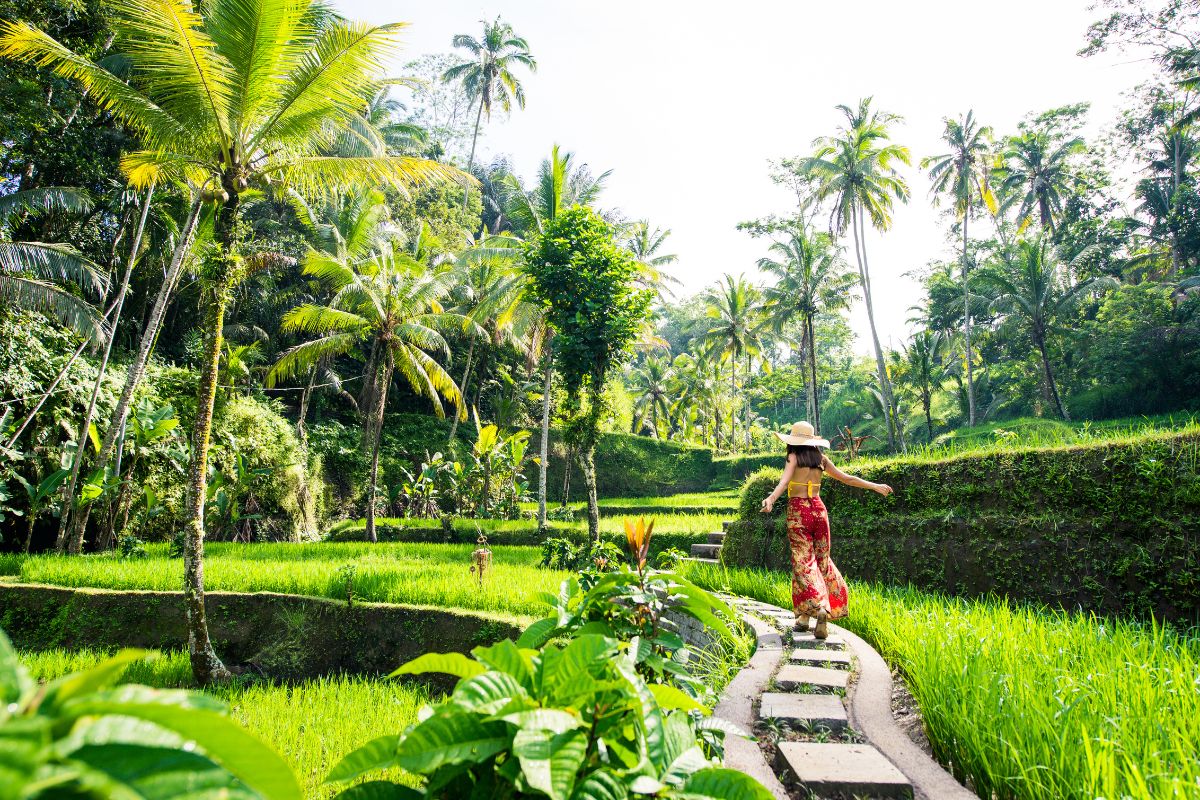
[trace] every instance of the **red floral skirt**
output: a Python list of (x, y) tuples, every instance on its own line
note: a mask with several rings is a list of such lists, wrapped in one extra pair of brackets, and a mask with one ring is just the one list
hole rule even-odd
[(848, 614), (848, 593), (845, 581), (830, 557), (830, 529), (827, 510), (820, 498), (793, 497), (788, 500), (787, 527), (793, 568), (792, 595), (794, 610), (797, 616), (813, 616), (824, 608), (833, 620), (844, 617)]

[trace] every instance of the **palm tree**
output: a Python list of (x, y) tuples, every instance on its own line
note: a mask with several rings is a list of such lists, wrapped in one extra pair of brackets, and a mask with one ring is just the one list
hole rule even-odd
[(54, 212), (85, 213), (91, 204), (87, 196), (78, 190), (58, 187), (49, 187), (15, 192), (0, 198), (0, 297), (15, 308), (46, 313), (85, 339), (95, 341), (102, 334), (100, 317), (89, 302), (64, 288), (63, 284), (75, 284), (88, 295), (101, 297), (108, 283), (97, 266), (68, 244), (27, 241), (12, 241), (8, 235), (15, 225), (36, 215)]
[(969, 221), (978, 201), (982, 201), (994, 215), (997, 210), (997, 203), (990, 186), (990, 175), (993, 168), (990, 138), (992, 133), (990, 126), (977, 127), (972, 111), (968, 111), (962, 121), (946, 119), (943, 139), (951, 149), (949, 153), (922, 159), (921, 167), (929, 170), (935, 202), (944, 193), (953, 199), (956, 216), (961, 220), (962, 234), (961, 264), (964, 299), (964, 337), (967, 371), (968, 426), (976, 425), (975, 395), (971, 340), (968, 235)]
[(664, 293), (666, 283), (678, 284), (679, 280), (665, 273), (665, 268), (678, 262), (677, 254), (659, 252), (664, 246), (666, 240), (671, 234), (671, 229), (651, 228), (648, 221), (643, 220), (633, 224), (625, 246), (633, 255), (640, 267), (642, 284), (648, 288), (654, 289), (660, 296)]
[[(452, 42), (454, 47), (466, 50), (472, 57), (447, 69), (442, 76), (443, 81), (460, 81), (469, 97), (478, 99), (479, 104), (467, 167), (468, 172), (472, 171), (481, 123), (485, 112), (489, 121), (494, 104), (498, 104), (506, 112), (510, 112), (514, 101), (522, 110), (526, 103), (522, 84), (513, 71), (513, 66), (522, 65), (535, 73), (537, 65), (525, 39), (515, 35), (510, 25), (497, 18), (493, 23), (483, 22), (483, 36), (479, 39), (467, 34), (454, 35)], [(466, 203), (466, 196), (464, 192), (464, 208)]]
[(915, 334), (910, 344), (905, 347), (902, 356), (903, 370), (907, 381), (920, 398), (925, 419), (927, 432), (927, 441), (932, 442), (933, 437), (932, 401), (936, 392), (940, 391), (946, 380), (946, 369), (945, 352), (947, 341), (941, 333), (926, 328)]
[(1002, 211), (1017, 205), (1016, 220), (1020, 228), (1027, 226), (1035, 214), (1044, 231), (1054, 232), (1056, 218), (1062, 214), (1063, 200), (1074, 180), (1070, 162), (1071, 157), (1085, 150), (1085, 141), (1077, 137), (1057, 144), (1046, 132), (1028, 131), (1009, 140), (1003, 154), (1004, 164), (997, 170), (1002, 194), (1005, 198)]
[[(536, 183), (528, 192), (515, 175), (509, 174), (499, 177), (497, 181), (505, 213), (515, 237), (528, 240), (541, 233), (545, 225), (556, 218), (561, 212), (574, 205), (590, 206), (599, 196), (611, 171), (593, 177), (586, 163), (576, 165), (574, 153), (561, 151), (557, 144), (552, 147), (551, 156), (540, 165)], [(542, 321), (533, 331), (544, 362), (539, 470), (538, 511), (539, 531), (546, 531), (546, 486), (553, 379), (553, 344), (548, 326)]]
[[(640, 434), (646, 426), (647, 418), (655, 439), (661, 437), (660, 422), (665, 421), (669, 423), (671, 418), (671, 384), (675, 377), (673, 367), (668, 359), (660, 355), (653, 355), (646, 358), (640, 366), (632, 370), (630, 377), (629, 388), (634, 398), (634, 412), (635, 416), (632, 433)], [(670, 438), (669, 430), (666, 438)]]
[(807, 354), (809, 365), (807, 388), (808, 417), (816, 429), (820, 431), (820, 415), (818, 397), (815, 319), (819, 313), (833, 313), (849, 307), (855, 280), (844, 261), (840, 250), (828, 234), (814, 233), (802, 226), (785, 240), (773, 243), (769, 249), (776, 258), (764, 257), (758, 261), (759, 268), (776, 278), (776, 282), (765, 289), (766, 312), (775, 331), (782, 332), (799, 321), (802, 327), (802, 350)]
[[(1086, 291), (1110, 283), (1109, 279), (1090, 279), (1071, 285), (1060, 273), (1061, 263), (1044, 240), (1025, 240), (1018, 243), (1015, 260), (1006, 264), (1006, 269), (988, 275), (987, 281), (995, 292), (991, 307), (1011, 319), (1019, 320), (1028, 327), (1030, 338), (1040, 357), (1046, 389), (1060, 416), (1068, 422), (1070, 418), (1059, 394), (1049, 357), (1047, 343), (1059, 316), (1076, 302)], [(1076, 260), (1091, 255), (1086, 249)]]
[(451, 288), (451, 273), (434, 273), (392, 243), (367, 258), (344, 262), (328, 259), (324, 253), (311, 253), (303, 272), (325, 283), (335, 293), (328, 305), (304, 304), (285, 314), (281, 330), (317, 336), (285, 351), (267, 376), (266, 386), (304, 374), (326, 360), (345, 355), (361, 358), (367, 352), (364, 392), (364, 443), (371, 457), (366, 512), (366, 539), (376, 543), (375, 504), (377, 494), (380, 440), (387, 397), (394, 373), (398, 372), (417, 395), (429, 399), (438, 418), (445, 416), (442, 398), (453, 404), (458, 415), (464, 414), (460, 390), (435, 357), (449, 358), (449, 348), (439, 329), (466, 322), (462, 316), (443, 311), (442, 302)]
[(203, 537), (210, 436), (226, 307), (235, 286), (247, 276), (247, 262), (239, 255), (238, 221), (242, 195), (253, 187), (292, 188), (311, 195), (355, 185), (390, 183), (402, 188), (423, 180), (456, 177), (459, 173), (436, 163), (382, 153), (353, 157), (327, 155), (344, 130), (360, 122), (368, 101), (384, 86), (381, 69), (398, 44), (399, 23), (372, 27), (344, 21), (317, 0), (270, 5), (252, 0), (218, 0), (195, 7), (187, 0), (112, 0), (106, 5), (121, 62), (129, 67), (128, 82), (21, 20), (0, 23), (0, 55), (47, 68), (60, 77), (80, 82), (92, 100), (138, 134), (145, 149), (124, 155), (120, 164), (131, 185), (141, 190), (163, 182), (185, 182), (199, 189), (201, 200), (216, 206), (211, 245), (201, 268), (199, 322), (203, 343), (187, 494), (187, 519), (184, 554), (190, 660), (199, 683), (230, 676), (209, 641), (203, 597)]
[(879, 385), (883, 394), (890, 449), (896, 451), (896, 438), (891, 412), (894, 406), (891, 387), (875, 323), (865, 236), (866, 219), (880, 231), (890, 229), (895, 199), (906, 203), (910, 194), (907, 183), (899, 174), (895, 164), (911, 164), (909, 149), (890, 142), (889, 127), (902, 119), (897, 115), (871, 109), (871, 98), (863, 98), (855, 109), (844, 105), (837, 107), (846, 119), (835, 136), (818, 139), (816, 153), (798, 163), (801, 175), (814, 181), (815, 198), (819, 201), (832, 200), (831, 225), (840, 234), (851, 228), (861, 284), (873, 341)]
[[(726, 273), (723, 281), (706, 293), (707, 313), (712, 321), (702, 336), (702, 341), (713, 355), (730, 363), (730, 385), (735, 402), (740, 393), (737, 373), (739, 360), (745, 364), (748, 380), (752, 357), (762, 351), (764, 324), (761, 292), (743, 276), (735, 277)], [(750, 399), (744, 396), (746, 424), (745, 429), (745, 445), (750, 446)], [(731, 446), (736, 434), (736, 414), (731, 410)]]

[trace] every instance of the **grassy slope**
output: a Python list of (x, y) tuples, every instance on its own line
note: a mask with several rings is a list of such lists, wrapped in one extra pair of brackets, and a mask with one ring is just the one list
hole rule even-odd
[[(1135, 800), (1196, 797), (1200, 781), (1200, 639), (1173, 630), (1061, 612), (1045, 612), (1000, 601), (962, 601), (906, 589), (854, 584), (851, 588), (851, 616), (842, 623), (871, 641), (904, 674), (921, 710), (938, 758), (972, 780), (982, 796), (1043, 800), (1129, 797)], [(732, 591), (785, 607), (791, 606), (788, 574), (695, 566), (687, 574), (701, 586)]]
[[(540, 550), (528, 547), (493, 547), (493, 568), (481, 589), (470, 572), (472, 545), (329, 543), (307, 544), (240, 544), (212, 543), (206, 546), (205, 583), (210, 591), (267, 591), (335, 598), (344, 598), (344, 581), (338, 570), (347, 565), (355, 565), (354, 591), (361, 600), (483, 611), (524, 618), (540, 615), (543, 608), (538, 592), (556, 590), (565, 573), (538, 568)], [(146, 559), (122, 559), (114, 555), (67, 557), (45, 555), (9, 560), (0, 573), (16, 574), (22, 581), (57, 585), (120, 589), (176, 590), (182, 586), (182, 560), (168, 558), (165, 546), (152, 546)]]
[[(395, 682), (357, 677), (338, 676), (290, 685), (247, 684), (216, 688), (208, 691), (228, 703), (233, 716), (290, 761), (302, 783), (305, 798), (330, 798), (335, 791), (319, 786), (331, 768), (342, 756), (374, 737), (391, 732), (399, 733), (404, 727), (415, 722), (418, 710), (430, 700), (427, 692), (419, 687)], [(153, 660), (132, 665), (124, 677), (128, 681), (163, 688), (192, 688), (191, 671), (185, 652), (159, 653)], [(46, 680), (94, 665), (108, 654), (98, 650), (70, 651), (55, 650), (35, 653), (23, 652), (20, 657), (35, 677)], [(403, 780), (398, 770), (390, 777)]]

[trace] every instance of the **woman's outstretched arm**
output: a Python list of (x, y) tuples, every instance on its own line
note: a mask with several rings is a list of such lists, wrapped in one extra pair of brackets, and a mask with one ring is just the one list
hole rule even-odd
[(894, 491), (888, 484), (873, 483), (862, 478), (845, 473), (838, 469), (827, 456), (823, 456), (823, 471), (840, 482), (850, 486), (872, 490), (884, 496), (890, 495)]
[(761, 512), (770, 513), (776, 500), (786, 491), (789, 483), (795, 471), (796, 465), (795, 456), (789, 455), (780, 481), (774, 491), (766, 498), (762, 502)]

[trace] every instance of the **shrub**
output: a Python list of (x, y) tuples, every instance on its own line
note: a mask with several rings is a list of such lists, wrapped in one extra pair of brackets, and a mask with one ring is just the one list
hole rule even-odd
[[(602, 434), (598, 440), (595, 454), (598, 497), (666, 496), (673, 494), (707, 491), (713, 479), (712, 450), (624, 434)], [(553, 501), (561, 501), (567, 451), (557, 432), (552, 432), (547, 480), (548, 497)], [(584, 498), (582, 472), (574, 462), (571, 466), (572, 497)], [(536, 473), (533, 487), (536, 492)]]

